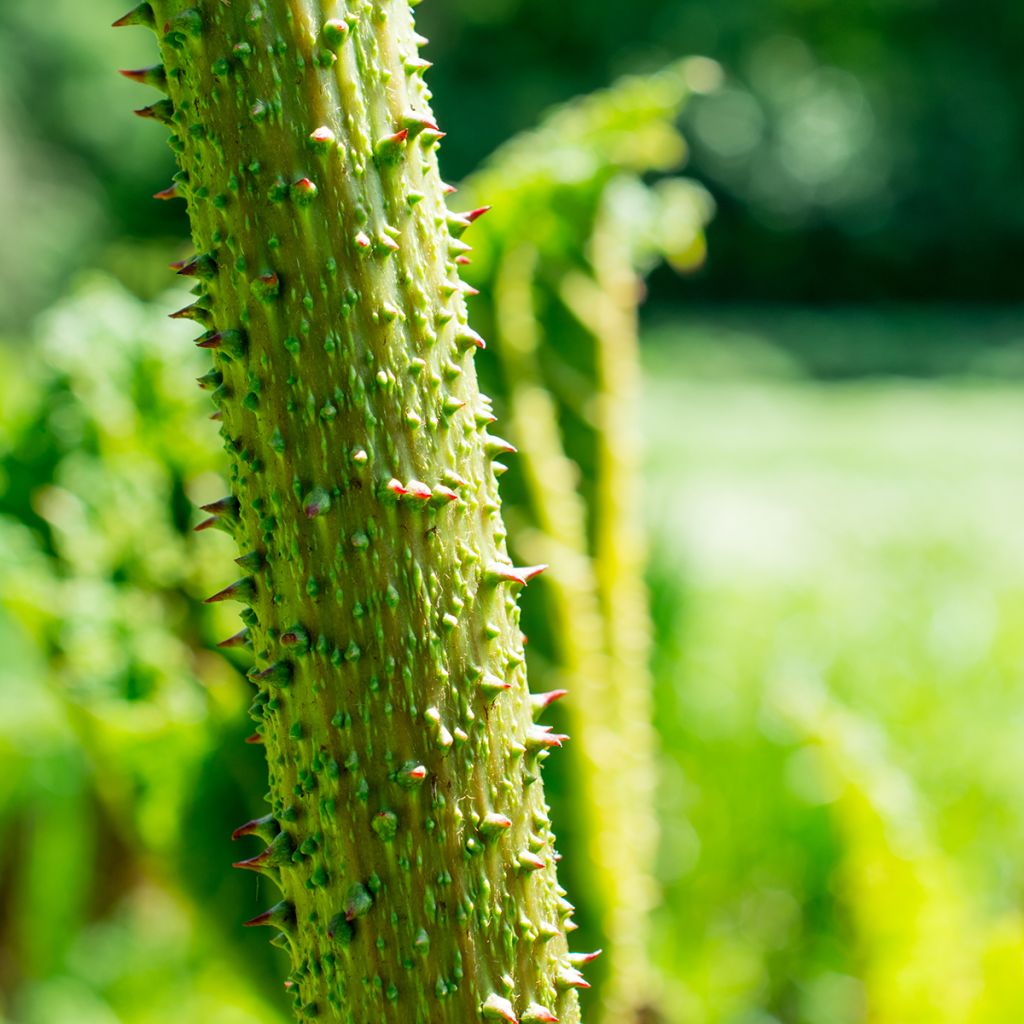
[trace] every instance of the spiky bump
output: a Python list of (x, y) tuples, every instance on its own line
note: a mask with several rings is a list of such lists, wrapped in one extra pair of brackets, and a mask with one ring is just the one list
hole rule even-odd
[(169, 94), (152, 119), (169, 121), (180, 170), (170, 191), (187, 201), (197, 257), (176, 268), (196, 284), (196, 301), (182, 313), (208, 328), (196, 342), (213, 356), (212, 394), (230, 462), (231, 498), (208, 505), (200, 529), (224, 528), (237, 539), (244, 577), (211, 598), (242, 601), (244, 629), (225, 643), (254, 649), (254, 737), (266, 749), (271, 819), (241, 827), (268, 847), (237, 864), (268, 875), (282, 888), (283, 900), (248, 923), (273, 927), (292, 960), (291, 991), (298, 1012), (328, 1021), (459, 1024), (492, 1015), (510, 1024), (536, 1006), (540, 1022), (578, 1022), (575, 990), (558, 986), (566, 969), (568, 919), (558, 891), (538, 763), (562, 738), (534, 727), (515, 595), (542, 567), (514, 567), (505, 547), (494, 459), (512, 447), (486, 431), (494, 416), (477, 387), (473, 358), (486, 343), (467, 323), (466, 296), (475, 292), (457, 277), (470, 248), (455, 237), (481, 214), (451, 215), (435, 160), (440, 131), (430, 111), (408, 0), (294, 0), (270, 4), (149, 0), (163, 64), (127, 76)]

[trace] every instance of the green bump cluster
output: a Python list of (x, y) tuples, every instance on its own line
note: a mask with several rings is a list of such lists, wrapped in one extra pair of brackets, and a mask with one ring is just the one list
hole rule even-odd
[(265, 875), (281, 889), (281, 900), (248, 924), (270, 926), (291, 958), (290, 988), (299, 1017), (329, 1021), (458, 1024), (483, 1019), (576, 1023), (582, 956), (567, 952), (572, 910), (556, 880), (556, 853), (538, 768), (565, 738), (534, 722), (547, 701), (530, 699), (525, 672), (516, 592), (543, 567), (514, 567), (507, 557), (494, 458), (512, 447), (487, 431), (494, 415), (477, 387), (473, 358), (485, 341), (469, 327), (459, 269), (471, 250), (457, 237), (483, 210), (460, 216), (448, 210), (435, 153), (441, 134), (432, 118), (409, 0), (150, 0), (117, 22), (146, 25), (158, 36), (162, 64), (125, 74), (168, 95), (139, 113), (169, 126), (180, 170), (162, 197), (187, 201), (198, 255), (174, 268), (195, 281), (196, 302), (175, 314), (198, 322), (215, 367), (199, 381), (212, 395), (231, 465), (231, 495), (206, 506), (201, 528), (224, 528), (238, 540), (242, 577), (209, 599), (240, 601), (244, 628), (223, 645), (253, 649), (255, 738), (266, 746), (272, 813), (238, 828), (235, 838), (258, 837), (266, 847), (236, 866)]

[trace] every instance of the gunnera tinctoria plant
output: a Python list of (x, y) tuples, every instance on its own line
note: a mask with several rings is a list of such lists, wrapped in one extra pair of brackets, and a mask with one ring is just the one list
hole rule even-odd
[(485, 342), (469, 325), (459, 268), (470, 248), (461, 238), (479, 212), (450, 212), (435, 158), (438, 140), (409, 0), (150, 0), (118, 21), (154, 29), (162, 63), (126, 74), (167, 94), (138, 113), (167, 124), (180, 169), (162, 198), (182, 197), (187, 203), (197, 255), (176, 268), (195, 281), (196, 302), (175, 314), (201, 324), (200, 346), (213, 352), (214, 367), (200, 382), (211, 390), (230, 460), (231, 494), (209, 506), (201, 527), (225, 528), (238, 540), (242, 577), (209, 599), (241, 601), (243, 629), (224, 644), (253, 648), (256, 734), (266, 748), (271, 813), (235, 832), (263, 839), (265, 848), (239, 865), (261, 873), (281, 889), (281, 900), (248, 923), (271, 926), (292, 959), (289, 984), (299, 1016), (330, 1021), (459, 1024), (485, 1017), (528, 1022), (577, 1021), (582, 955), (567, 952), (572, 910), (556, 880), (554, 843), (538, 768), (564, 738), (535, 721), (552, 697), (527, 691), (516, 593), (542, 566), (516, 567), (508, 561), (493, 460), (511, 447), (489, 430), (494, 418), (478, 388), (472, 358)]

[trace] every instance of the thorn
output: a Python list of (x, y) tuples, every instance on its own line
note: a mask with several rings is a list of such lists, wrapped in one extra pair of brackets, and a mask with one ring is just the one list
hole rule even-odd
[(308, 519), (313, 519), (325, 514), (330, 510), (332, 502), (330, 493), (320, 487), (314, 487), (304, 498), (302, 502), (303, 512)]
[(239, 500), (232, 495), (228, 495), (213, 502), (200, 506), (201, 510), (209, 513), (214, 516), (220, 517), (225, 516), (237, 519), (239, 510)]
[(207, 598), (204, 603), (217, 603), (230, 600), (235, 600), (245, 604), (250, 604), (254, 600), (256, 591), (254, 578), (250, 577), (243, 577), (222, 590)]
[(408, 492), (398, 479), (392, 478), (386, 486), (386, 489), (398, 497), (402, 497), (408, 493)]
[(280, 830), (273, 838), (262, 852), (250, 858), (232, 864), (232, 867), (263, 872), (265, 868), (279, 866), (289, 860), (294, 850), (294, 843), (289, 833)]
[(136, 116), (146, 119), (152, 119), (166, 125), (173, 125), (173, 117), (175, 109), (171, 100), (167, 99), (163, 99), (152, 104), (132, 111)]
[(471, 224), (484, 215), (492, 210), (493, 207), (489, 205), (485, 205), (463, 215)]
[(435, 504), (444, 504), (454, 502), (459, 500), (458, 494), (451, 488), (444, 485), (438, 485), (433, 488), (432, 494), (432, 498)]
[(266, 300), (276, 297), (280, 294), (281, 286), (280, 278), (276, 272), (268, 271), (257, 276), (251, 283), (250, 287), (254, 294), (259, 298)]
[(442, 182), (441, 185), (443, 195), (449, 195), (454, 194), (458, 192), (458, 188), (452, 185)]
[(250, 670), (249, 677), (252, 681), (259, 683), (265, 683), (276, 688), (286, 688), (290, 683), (294, 673), (293, 664), (288, 661), (277, 661), (262, 671)]
[(411, 789), (423, 783), (428, 774), (428, 770), (424, 765), (413, 762), (408, 762), (396, 773), (395, 780), (399, 785), (406, 789)]
[(120, 74), (129, 80), (137, 83), (150, 86), (166, 93), (168, 89), (166, 70), (161, 63), (150, 67), (137, 69), (120, 70)]
[(528, 731), (526, 737), (526, 745), (528, 750), (535, 751), (562, 747), (563, 743), (571, 738), (566, 734), (557, 734), (552, 732), (550, 726), (538, 726), (534, 725)]
[(245, 743), (251, 745), (259, 745), (264, 743), (263, 737), (258, 733), (253, 733), (244, 740)]
[(239, 356), (243, 354), (246, 348), (246, 336), (240, 331), (232, 329), (222, 331), (209, 331), (194, 342), (198, 348), (223, 351), (226, 355)]
[(549, 1009), (536, 1003), (530, 1003), (527, 1008), (523, 1013), (521, 1019), (524, 1024), (557, 1024), (559, 1018)]
[(164, 189), (153, 194), (153, 198), (162, 201), (168, 201), (180, 198), (183, 198), (178, 188), (178, 183), (171, 183), (173, 184)]
[(409, 137), (409, 129), (403, 129), (393, 134), (385, 137), (378, 141), (374, 148), (374, 159), (380, 165), (397, 163), (404, 151), (405, 144)]
[(494, 837), (511, 828), (513, 821), (505, 815), (498, 813), (492, 812), (485, 815), (480, 825), (480, 832), (485, 836), (490, 837)]
[(457, 487), (461, 488), (470, 486), (470, 481), (454, 470), (448, 470), (442, 475), (445, 482), (452, 487)]
[(335, 51), (343, 44), (349, 33), (349, 27), (346, 21), (339, 19), (330, 19), (324, 24), (321, 35), (324, 45), (330, 50)]
[(489, 673), (485, 673), (480, 680), (479, 685), (485, 696), (491, 699), (496, 698), (500, 693), (505, 692), (511, 689), (512, 683), (493, 674)]
[(455, 337), (456, 344), (462, 349), (466, 349), (473, 348), (482, 349), (486, 348), (486, 343), (482, 336), (467, 325), (461, 328), (457, 333)]
[(579, 971), (571, 967), (564, 967), (557, 973), (555, 981), (557, 987), (563, 989), (575, 988), (584, 989), (589, 989), (591, 986)]
[(517, 856), (518, 863), (524, 871), (531, 871), (540, 870), (546, 867), (546, 862), (536, 854), (528, 850), (521, 850)]
[(405, 61), (404, 66), (405, 71), (409, 74), (421, 74), (433, 66), (432, 62), (426, 60), (422, 58), (416, 57)]
[(242, 647), (251, 647), (250, 629), (246, 627), (230, 637), (218, 643), (217, 647), (221, 649), (228, 649)]
[(199, 523), (193, 528), (194, 532), (202, 532), (209, 529), (223, 526), (223, 522), (218, 516), (213, 516)]
[(309, 649), (309, 640), (308, 633), (300, 626), (294, 626), (281, 634), (280, 639), (282, 646), (296, 648), (296, 653), (303, 653)]
[(259, 551), (253, 551), (234, 559), (236, 565), (248, 573), (254, 573), (263, 568), (265, 563), (264, 557)]
[(261, 914), (243, 923), (243, 927), (271, 926), (290, 933), (295, 921), (294, 907), (286, 901), (282, 901)]
[(143, 2), (112, 23), (112, 27), (142, 26), (155, 30), (156, 26), (154, 13), (151, 6), (148, 2)]
[(313, 148), (319, 152), (323, 153), (327, 153), (337, 140), (335, 132), (328, 126), (324, 125), (317, 128), (309, 135), (309, 140)]
[(520, 1024), (508, 999), (500, 996), (496, 993), (491, 993), (481, 1005), (481, 1012), (485, 1017), (504, 1020), (509, 1024)]
[(433, 496), (431, 488), (425, 483), (414, 479), (409, 481), (406, 487), (406, 492), (409, 496), (419, 500), (428, 500)]
[(486, 577), (493, 583), (510, 582), (525, 585), (531, 580), (539, 575), (547, 569), (548, 565), (539, 565), (524, 567), (516, 567), (503, 563), (493, 562), (488, 565), (485, 571)]
[(176, 272), (178, 276), (187, 277), (196, 277), (208, 280), (213, 278), (217, 271), (217, 262), (207, 254), (199, 254), (186, 261), (179, 261), (171, 266)]
[(281, 829), (271, 813), (262, 817), (250, 820), (235, 830), (231, 836), (232, 840), (237, 840), (243, 837), (254, 835), (261, 837), (268, 843), (272, 841)]
[(603, 950), (599, 949), (589, 953), (567, 953), (567, 961), (574, 967), (580, 967), (595, 960), (602, 954)]
[(483, 439), (485, 451), (487, 455), (492, 457), (499, 454), (516, 454), (518, 450), (515, 446), (503, 438), (490, 434), (486, 434)]
[(410, 138), (414, 138), (425, 130), (429, 130), (435, 133), (440, 133), (440, 129), (433, 119), (416, 113), (409, 113), (402, 118), (401, 122), (402, 126), (406, 129)]
[(195, 302), (189, 306), (184, 306), (172, 313), (167, 314), (168, 319), (189, 319), (208, 328), (213, 318), (213, 314), (210, 309), (198, 302)]
[(316, 197), (318, 193), (317, 185), (308, 178), (304, 177), (294, 182), (290, 187), (289, 193), (293, 200), (302, 206), (311, 203)]
[(460, 255), (456, 257), (454, 262), (459, 265), (466, 266), (470, 265), (473, 262), (470, 258), (464, 255)]
[(533, 714), (535, 718), (542, 714), (544, 710), (552, 704), (566, 696), (569, 691), (565, 689), (557, 689), (550, 691), (541, 693), (531, 694), (530, 699), (533, 710)]
[(223, 383), (223, 374), (217, 370), (212, 370), (200, 377), (196, 378), (197, 383), (202, 390), (210, 390), (215, 389)]

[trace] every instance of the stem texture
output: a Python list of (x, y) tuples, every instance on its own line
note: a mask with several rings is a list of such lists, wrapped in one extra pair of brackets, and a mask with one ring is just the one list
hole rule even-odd
[(163, 89), (169, 97), (144, 111), (169, 125), (181, 172), (169, 191), (187, 200), (198, 255), (179, 270), (197, 279), (197, 303), (182, 313), (207, 328), (198, 343), (214, 352), (212, 386), (231, 463), (231, 495), (209, 506), (205, 526), (227, 527), (239, 541), (244, 576), (211, 599), (243, 601), (245, 628), (227, 644), (254, 648), (257, 733), (268, 755), (271, 815), (237, 830), (266, 840), (266, 849), (240, 865), (261, 872), (282, 888), (282, 901), (249, 923), (273, 925), (292, 958), (291, 989), (299, 1015), (333, 1021), (462, 1023), (483, 1017), (528, 1021), (578, 1021), (579, 957), (566, 952), (571, 910), (556, 880), (554, 847), (538, 764), (563, 739), (533, 720), (546, 703), (528, 694), (516, 593), (540, 567), (515, 568), (507, 557), (493, 458), (510, 447), (487, 430), (494, 417), (477, 386), (472, 357), (484, 341), (469, 328), (458, 265), (468, 248), (458, 238), (469, 222), (448, 210), (434, 152), (441, 134), (433, 121), (408, 0), (204, 0), (152, 0), (121, 21), (155, 28), (164, 64), (130, 76)]

